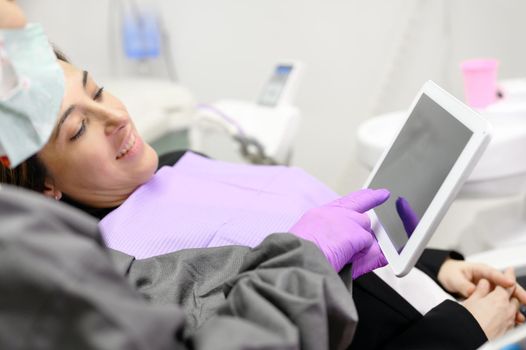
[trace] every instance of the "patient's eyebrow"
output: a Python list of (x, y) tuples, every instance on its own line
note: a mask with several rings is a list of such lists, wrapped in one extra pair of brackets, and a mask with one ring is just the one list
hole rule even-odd
[[(68, 108), (62, 115), (59, 120), (59, 122), (57, 126), (56, 132), (54, 136), (55, 140), (57, 138), (60, 132), (62, 126), (71, 113), (73, 112), (76, 107), (76, 105), (72, 105), (68, 107)], [(85, 69), (83, 72), (82, 81), (83, 88), (86, 89), (87, 81), (88, 77), (88, 73)]]

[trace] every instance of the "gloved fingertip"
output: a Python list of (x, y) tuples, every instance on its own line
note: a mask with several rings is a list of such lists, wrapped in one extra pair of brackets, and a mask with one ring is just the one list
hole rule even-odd
[(374, 190), (376, 191), (376, 192), (384, 194), (386, 196), (390, 196), (390, 191), (388, 189), (384, 188), (379, 188)]
[(391, 195), (390, 191), (384, 188), (379, 188), (381, 189), (375, 189), (375, 191), (374, 192), (378, 199), (381, 203), (385, 202), (390, 196)]

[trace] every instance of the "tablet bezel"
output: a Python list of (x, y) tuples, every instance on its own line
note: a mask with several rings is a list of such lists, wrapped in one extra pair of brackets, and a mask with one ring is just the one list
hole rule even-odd
[(454, 199), (458, 193), (465, 180), (480, 158), (491, 138), (491, 127), (490, 123), (473, 110), (431, 81), (427, 81), (421, 89), (414, 100), (402, 124), (385, 150), (367, 180), (365, 188), (368, 188), (399, 135), (403, 127), (423, 94), (425, 94), (465, 126), (473, 132), (472, 136), (455, 162), (449, 173), (433, 198), (415, 230), (399, 254), (386, 232), (380, 223), (374, 209), (369, 212), (372, 227), (383, 253), (392, 269), (397, 276), (402, 276), (408, 273), (415, 264)]

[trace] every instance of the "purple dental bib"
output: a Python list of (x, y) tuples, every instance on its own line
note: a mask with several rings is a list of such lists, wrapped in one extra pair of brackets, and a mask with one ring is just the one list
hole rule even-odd
[(270, 233), (285, 232), (309, 209), (334, 200), (338, 195), (322, 183), (300, 169), (281, 166), (261, 166), (229, 163), (210, 159), (188, 152), (172, 167), (162, 167), (150, 181), (140, 187), (118, 208), (113, 211), (100, 222), (99, 226), (107, 246), (140, 259), (189, 248), (199, 248), (232, 245), (256, 246)]

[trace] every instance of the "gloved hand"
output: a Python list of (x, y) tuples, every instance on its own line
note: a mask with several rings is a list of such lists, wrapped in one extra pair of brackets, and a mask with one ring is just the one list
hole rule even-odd
[(405, 230), (407, 234), (408, 238), (410, 238), (420, 220), (417, 214), (412, 208), (407, 200), (403, 197), (399, 197), (396, 201), (396, 209), (399, 216), (403, 224)]
[(353, 279), (376, 268), (386, 265), (387, 261), (381, 252), (371, 229), (370, 219), (365, 212), (382, 204), (389, 198), (390, 193), (384, 189), (375, 190), (365, 189), (350, 194), (320, 207), (314, 208), (305, 213), (300, 219), (289, 231), (299, 237), (313, 242), (320, 248), (336, 271), (340, 271), (346, 264), (353, 263)]

